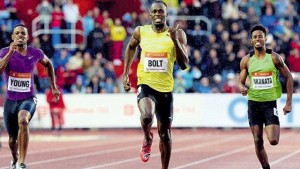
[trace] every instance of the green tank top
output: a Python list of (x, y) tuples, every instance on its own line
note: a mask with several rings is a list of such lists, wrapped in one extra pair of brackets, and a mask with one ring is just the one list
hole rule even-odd
[(175, 51), (174, 44), (170, 37), (168, 30), (164, 31), (166, 32), (158, 33), (154, 32), (151, 25), (140, 26), (140, 30), (141, 42), (140, 40), (141, 54), (140, 61), (138, 65), (137, 74), (138, 80), (138, 84), (145, 84), (156, 90), (160, 92), (172, 92), (174, 84), (173, 73), (173, 67), (176, 60), (176, 56)]
[(278, 70), (275, 66), (272, 59), (271, 53), (268, 52), (263, 59), (257, 59), (254, 55), (254, 54), (250, 57), (249, 64), (248, 72), (250, 80), (250, 87), (248, 93), (248, 100), (256, 101), (260, 102), (269, 101), (273, 101), (281, 97), (282, 91), (281, 84), (279, 80), (279, 74)]

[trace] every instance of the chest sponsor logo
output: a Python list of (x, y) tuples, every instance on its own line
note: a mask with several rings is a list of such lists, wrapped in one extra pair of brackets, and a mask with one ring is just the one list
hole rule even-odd
[(31, 83), (31, 74), (29, 73), (24, 73), (12, 72), (12, 70), (9, 74), (8, 81), (8, 89), (9, 91), (22, 92), (28, 92), (30, 91)]
[(168, 65), (167, 52), (147, 52), (145, 53), (144, 62), (144, 71), (147, 72), (167, 72)]
[(273, 88), (273, 79), (272, 72), (256, 72), (252, 73), (252, 84), (254, 89), (260, 90)]

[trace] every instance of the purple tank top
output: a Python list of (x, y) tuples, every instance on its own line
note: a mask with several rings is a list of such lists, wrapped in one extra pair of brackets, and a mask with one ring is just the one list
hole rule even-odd
[[(6, 97), (10, 100), (21, 100), (34, 96), (34, 77), (33, 79), (34, 74), (33, 73), (36, 65), (38, 61), (39, 61), (44, 58), (44, 54), (41, 49), (36, 49), (28, 46), (27, 49), (27, 54), (28, 55), (24, 56), (19, 53), (15, 51), (11, 57), (11, 58), (4, 72), (6, 81), (7, 87)], [(9, 49), (9, 47), (7, 47), (0, 50), (0, 57), (2, 58), (8, 53)]]

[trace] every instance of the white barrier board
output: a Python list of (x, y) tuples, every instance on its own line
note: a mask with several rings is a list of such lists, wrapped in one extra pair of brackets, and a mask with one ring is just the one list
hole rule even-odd
[[(140, 114), (138, 110), (137, 103), (136, 94), (65, 94), (64, 98), (66, 106), (65, 117), (65, 124), (64, 128), (140, 128), (140, 123), (139, 118)], [(242, 96), (239, 94), (202, 94), (197, 93), (193, 94), (174, 94), (174, 114), (173, 127), (248, 127), (247, 106), (247, 98)], [(294, 94), (293, 99), (293, 112), (288, 115), (284, 116), (282, 109), (285, 103), (286, 95), (284, 95), (277, 101), (280, 121), (282, 127), (300, 127), (300, 94)], [(38, 103), (37, 110), (31, 122), (31, 128), (51, 128), (51, 121), (49, 111), (49, 107), (46, 101), (45, 95), (37, 95), (38, 99)], [(153, 126), (155, 126), (156, 120)]]

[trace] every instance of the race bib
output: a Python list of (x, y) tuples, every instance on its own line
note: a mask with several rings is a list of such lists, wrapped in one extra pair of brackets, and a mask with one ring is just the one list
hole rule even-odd
[(147, 72), (167, 72), (168, 65), (167, 52), (147, 52), (145, 53), (144, 62), (144, 71)]
[(272, 72), (253, 72), (252, 75), (252, 84), (254, 85), (252, 85), (254, 89), (260, 90), (273, 88), (273, 79)]
[(22, 92), (28, 92), (30, 91), (31, 83), (31, 74), (29, 73), (22, 73), (12, 72), (12, 70), (9, 74), (8, 81), (8, 89), (9, 91)]

